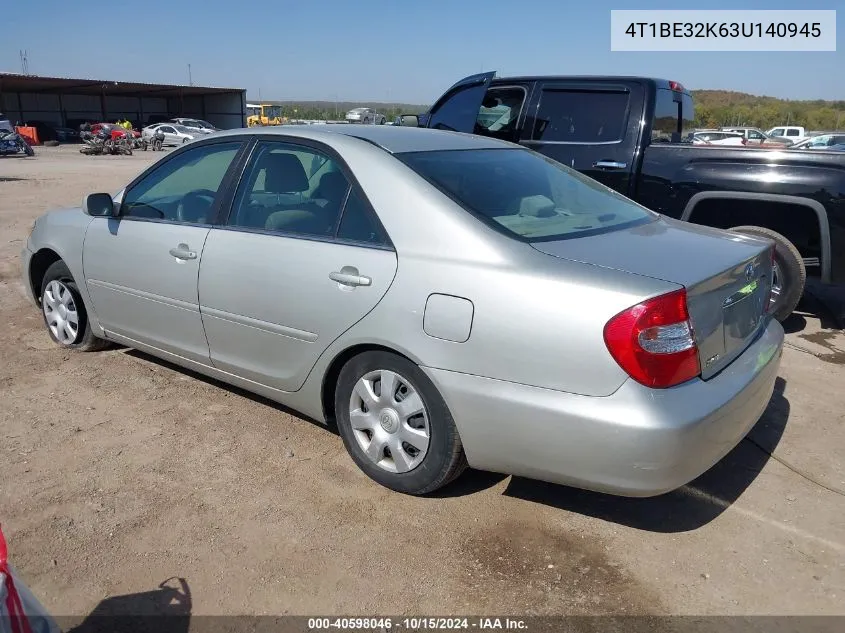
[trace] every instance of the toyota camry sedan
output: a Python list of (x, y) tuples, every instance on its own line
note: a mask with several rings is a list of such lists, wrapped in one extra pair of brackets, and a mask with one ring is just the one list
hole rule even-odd
[(518, 145), (473, 135), (417, 128), (337, 125), (229, 130), (186, 144), (156, 162), (116, 193), (91, 192), (78, 208), (53, 211), (37, 219), (22, 253), (24, 280), (57, 346), (90, 352), (116, 342), (256, 393), (337, 428), (352, 459), (372, 480), (403, 493), (425, 494), (451, 482), (468, 466), (626, 496), (652, 496), (677, 488), (708, 470), (744, 437), (768, 405), (780, 363), (784, 330), (770, 315), (773, 243), (671, 220), (646, 209), (584, 175)]

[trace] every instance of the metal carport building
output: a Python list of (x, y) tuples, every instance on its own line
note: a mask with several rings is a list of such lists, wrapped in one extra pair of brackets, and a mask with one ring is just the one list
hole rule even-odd
[(146, 125), (151, 116), (171, 118), (179, 116), (201, 118), (223, 129), (242, 127), (246, 125), (246, 91), (242, 89), (178, 85), (156, 84), (88, 79), (59, 78), (0, 72), (0, 110), (14, 123), (18, 121), (39, 120), (62, 126), (78, 124), (79, 120), (112, 121), (125, 118), (139, 125)]

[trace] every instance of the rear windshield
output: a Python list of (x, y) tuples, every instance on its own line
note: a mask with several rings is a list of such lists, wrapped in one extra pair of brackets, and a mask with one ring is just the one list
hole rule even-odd
[(526, 241), (543, 241), (592, 235), (652, 221), (657, 215), (618, 193), (572, 169), (527, 149), (480, 149), (401, 153), (395, 156), (467, 210), (501, 232)]

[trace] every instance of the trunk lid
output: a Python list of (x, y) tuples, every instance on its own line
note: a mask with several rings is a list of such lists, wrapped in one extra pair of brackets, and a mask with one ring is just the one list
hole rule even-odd
[(759, 239), (661, 217), (655, 222), (599, 235), (555, 241), (535, 242), (530, 244), (537, 250), (548, 255), (628, 272), (674, 283), (686, 288), (690, 317), (699, 351), (702, 378), (706, 380), (722, 370), (741, 354), (768, 320), (765, 311), (771, 284), (771, 241)]

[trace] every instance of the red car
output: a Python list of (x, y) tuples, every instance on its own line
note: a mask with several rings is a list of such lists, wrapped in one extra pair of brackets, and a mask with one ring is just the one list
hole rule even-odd
[(96, 134), (102, 129), (110, 131), (112, 140), (117, 140), (127, 135), (131, 138), (140, 138), (140, 133), (134, 130), (127, 130), (121, 126), (113, 123), (96, 123), (91, 125), (91, 133)]

